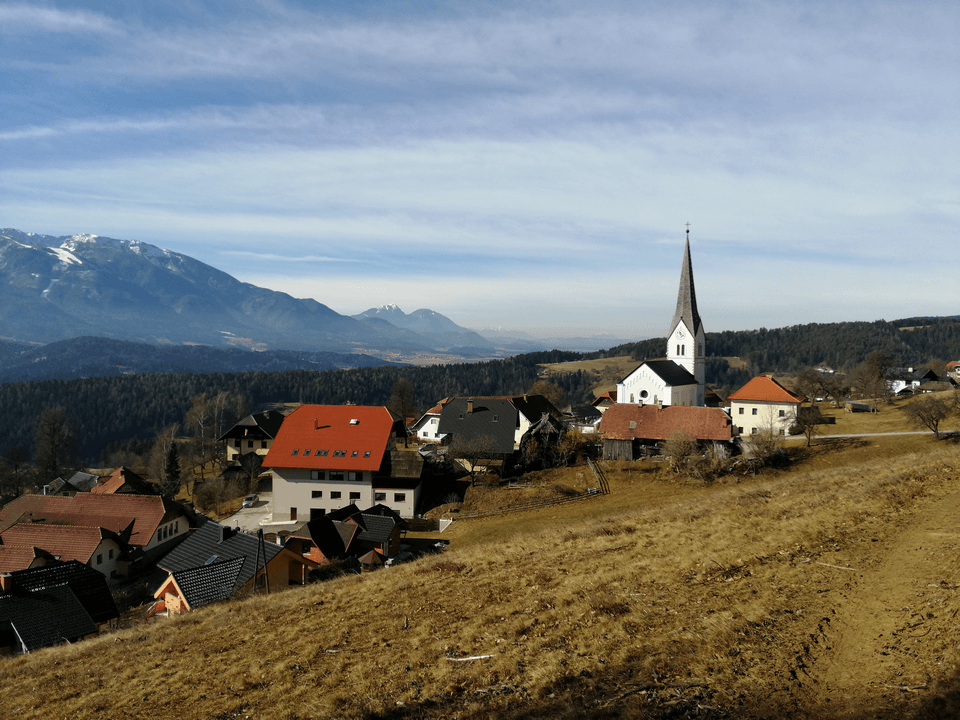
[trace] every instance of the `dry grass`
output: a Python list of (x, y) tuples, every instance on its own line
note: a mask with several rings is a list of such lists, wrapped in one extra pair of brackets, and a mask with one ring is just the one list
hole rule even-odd
[[(791, 472), (706, 488), (664, 480), (653, 465), (621, 464), (607, 468), (612, 494), (579, 503), (501, 518), (458, 522), (443, 536), (453, 542), (445, 555), (289, 592), (206, 608), (189, 615), (4, 662), (4, 717), (129, 717), (383, 718), (578, 717), (824, 717), (822, 699), (802, 681), (831, 634), (830, 621), (855, 568), (912, 517), (952, 493), (960, 476), (956, 448), (932, 443), (924, 453), (864, 462), (840, 449), (832, 453), (834, 465), (804, 464)], [(946, 680), (954, 676), (955, 664), (929, 669)], [(960, 610), (960, 599), (949, 599), (942, 612)]]

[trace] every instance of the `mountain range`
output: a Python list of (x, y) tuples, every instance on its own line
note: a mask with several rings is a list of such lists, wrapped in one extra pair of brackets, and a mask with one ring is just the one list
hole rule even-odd
[(342, 315), (316, 300), (302, 299), (246, 283), (193, 258), (142, 242), (86, 235), (55, 237), (5, 229), (0, 230), (0, 336), (9, 340), (44, 344), (85, 335), (154, 344), (198, 344), (256, 350), (283, 349), (353, 353), (396, 353), (441, 352), (470, 357), (489, 356), (496, 351), (492, 342), (429, 309), (406, 315), (399, 308), (372, 310), (354, 317)]

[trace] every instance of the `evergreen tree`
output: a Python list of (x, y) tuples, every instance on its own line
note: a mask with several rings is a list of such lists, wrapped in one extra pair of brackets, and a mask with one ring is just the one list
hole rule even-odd
[(165, 459), (162, 483), (162, 495), (173, 500), (179, 492), (181, 485), (181, 468), (179, 451), (175, 442), (171, 442)]

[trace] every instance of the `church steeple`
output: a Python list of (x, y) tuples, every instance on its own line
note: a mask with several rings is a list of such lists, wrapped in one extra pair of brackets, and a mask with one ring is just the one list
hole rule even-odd
[(667, 358), (684, 368), (696, 378), (698, 387), (694, 404), (703, 406), (705, 398), (705, 335), (702, 322), (698, 312), (696, 298), (690, 248), (688, 223), (677, 303), (667, 344)]
[(675, 329), (682, 320), (691, 334), (696, 335), (702, 324), (697, 308), (692, 265), (690, 253), (689, 232), (688, 227), (686, 243), (681, 271), (681, 276), (676, 309), (671, 326), (671, 332)]

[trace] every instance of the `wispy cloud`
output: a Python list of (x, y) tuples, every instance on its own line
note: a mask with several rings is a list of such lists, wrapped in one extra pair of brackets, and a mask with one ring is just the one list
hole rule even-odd
[(27, 32), (80, 33), (123, 34), (123, 26), (105, 15), (83, 10), (61, 10), (36, 4), (14, 4), (0, 4), (0, 34)]
[(354, 258), (340, 258), (329, 256), (303, 255), (301, 256), (281, 255), (272, 253), (266, 253), (251, 251), (222, 251), (222, 255), (232, 256), (263, 261), (291, 263), (290, 262), (302, 263), (306, 262), (310, 263), (321, 262), (357, 262), (358, 260)]

